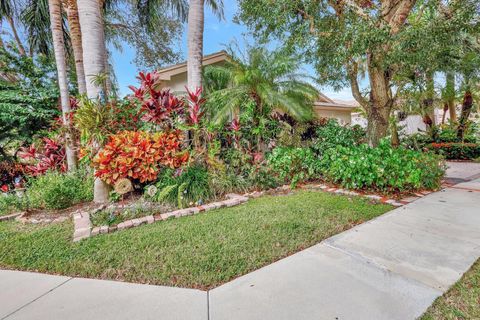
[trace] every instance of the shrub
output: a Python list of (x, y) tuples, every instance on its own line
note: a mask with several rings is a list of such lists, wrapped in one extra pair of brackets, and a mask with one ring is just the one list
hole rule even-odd
[(309, 180), (318, 176), (320, 172), (320, 163), (318, 158), (310, 148), (300, 148), (276, 147), (268, 157), (268, 163), (269, 165), (279, 178), (285, 182), (291, 183), (292, 187), (295, 187), (297, 183)]
[(51, 209), (64, 209), (81, 202), (90, 201), (93, 199), (93, 178), (91, 174), (79, 172), (75, 173), (62, 173), (51, 171), (43, 175), (31, 180), (26, 195), (28, 203), (30, 207)]
[(0, 193), (0, 216), (9, 214), (19, 210), (23, 210), (25, 207), (25, 202), (23, 197), (19, 197), (15, 194), (11, 193), (7, 194), (7, 193), (4, 194)]
[(181, 147), (181, 131), (173, 131), (166, 133), (159, 133), (151, 134), (146, 132), (136, 131), (124, 131), (112, 136), (104, 147), (93, 160), (93, 164), (96, 171), (95, 175), (109, 184), (114, 184), (119, 178), (129, 178), (142, 183), (156, 180), (159, 173), (162, 167), (178, 168), (188, 160), (188, 152), (180, 153)]
[(471, 160), (480, 157), (480, 144), (472, 143), (432, 143), (428, 145), (427, 144), (426, 148), (438, 154), (443, 155), (447, 159)]
[(346, 126), (342, 126), (338, 124), (337, 120), (333, 119), (329, 119), (325, 124), (318, 127), (316, 131), (317, 138), (315, 139), (312, 148), (320, 155), (328, 149), (333, 148), (337, 146), (342, 146), (347, 147), (357, 145), (363, 142), (366, 134), (364, 129), (359, 126), (350, 127)]
[(403, 148), (391, 148), (389, 141), (383, 141), (377, 148), (371, 148), (364, 144), (357, 146), (346, 147), (340, 146), (327, 150), (322, 160), (325, 179), (338, 183), (347, 188), (354, 189), (370, 189), (382, 191), (404, 191), (420, 189), (435, 189), (439, 187), (445, 171), (442, 158), (438, 155), (410, 150)]
[(201, 166), (195, 165), (182, 170), (183, 169), (173, 170), (171, 169), (163, 171), (156, 185), (158, 191), (156, 193), (153, 197), (153, 199), (159, 202), (164, 202), (175, 205), (181, 208), (185, 206), (188, 206), (193, 203), (204, 203), (213, 196), (209, 183), (209, 175), (207, 170)]
[(19, 154), (21, 158), (29, 162), (29, 164), (25, 166), (25, 171), (31, 175), (34, 176), (42, 175), (51, 170), (58, 170), (62, 172), (66, 172), (65, 150), (61, 142), (50, 138), (44, 137), (39, 147), (37, 147), (33, 144), (27, 148), (21, 148)]

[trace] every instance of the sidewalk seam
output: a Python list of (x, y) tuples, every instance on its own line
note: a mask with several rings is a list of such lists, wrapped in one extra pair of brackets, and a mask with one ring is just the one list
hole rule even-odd
[(25, 304), (8, 314), (2, 318), (0, 320), (4, 320), (8, 318), (14, 314), (28, 306), (36, 301), (50, 293), (71, 280), (75, 278), (71, 277), (70, 278), (61, 283), (44, 293), (39, 296), (31, 301)]
[(207, 295), (207, 320), (210, 320), (210, 310), (209, 295), (210, 290), (208, 290), (206, 291)]
[(341, 252), (347, 255), (360, 262), (368, 265), (372, 267), (399, 277), (413, 284), (424, 287), (427, 287), (437, 292), (441, 295), (447, 291), (437, 288), (433, 287), (430, 285), (416, 279), (408, 277), (402, 274), (389, 269), (389, 268), (364, 256), (359, 253), (351, 251), (345, 248), (339, 247), (330, 242), (326, 242), (325, 245), (333, 249)]

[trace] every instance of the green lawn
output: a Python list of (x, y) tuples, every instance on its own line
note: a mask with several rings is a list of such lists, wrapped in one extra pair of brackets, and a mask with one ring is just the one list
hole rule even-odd
[(473, 267), (463, 276), (461, 280), (454, 285), (446, 294), (436, 300), (423, 316), (421, 320), (438, 320), (442, 319), (457, 320), (467, 320), (480, 319), (480, 260), (477, 260)]
[(252, 271), (309, 246), (360, 223), (380, 215), (391, 209), (388, 205), (373, 205), (363, 198), (353, 198), (312, 191), (299, 191), (292, 195), (284, 196), (267, 196), (252, 200), (241, 206), (216, 210), (203, 214), (165, 221), (107, 235), (103, 235), (72, 244), (72, 222), (47, 226), (25, 225), (14, 222), (0, 222), (0, 267), (44, 272), (76, 276), (122, 280), (133, 282), (200, 288), (210, 288)]

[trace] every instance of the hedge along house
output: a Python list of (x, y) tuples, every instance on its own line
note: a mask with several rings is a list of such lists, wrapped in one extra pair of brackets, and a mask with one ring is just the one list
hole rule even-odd
[[(316, 115), (320, 118), (333, 118), (338, 119), (340, 123), (346, 124), (350, 124), (352, 120), (352, 112), (356, 107), (353, 105), (338, 103), (321, 93), (320, 93), (318, 101), (314, 103), (314, 108)], [(158, 71), (161, 81), (162, 88), (169, 89), (175, 93), (185, 93), (187, 82), (187, 62), (181, 63), (163, 68)], [(205, 55), (203, 59), (203, 66), (214, 65), (220, 65), (229, 59), (229, 55), (225, 51), (221, 51), (209, 55)]]

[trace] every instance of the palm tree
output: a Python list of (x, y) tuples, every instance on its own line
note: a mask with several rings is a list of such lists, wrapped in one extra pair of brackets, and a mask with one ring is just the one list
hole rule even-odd
[[(99, 99), (104, 95), (102, 84), (94, 80), (100, 75), (105, 74), (105, 60), (106, 52), (104, 26), (101, 8), (98, 0), (77, 0), (80, 27), (82, 31), (82, 37), (83, 59), (86, 83), (86, 91), (88, 99)], [(98, 203), (103, 203), (108, 202), (109, 194), (109, 186), (99, 178), (95, 178), (94, 201)], [(101, 147), (97, 144), (97, 148)]]
[[(229, 116), (236, 115), (249, 105), (254, 105), (254, 115), (252, 120), (257, 126), (262, 118), (269, 117), (274, 110), (282, 111), (299, 120), (306, 120), (311, 118), (313, 104), (319, 95), (318, 89), (303, 80), (310, 76), (299, 73), (300, 65), (300, 59), (285, 54), (281, 51), (270, 52), (263, 48), (248, 48), (245, 57), (239, 59), (230, 49), (231, 60), (226, 62), (223, 66), (210, 66), (206, 68), (204, 73), (205, 89), (209, 99), (209, 107), (215, 110), (209, 110), (215, 122), (221, 122)], [(261, 134), (258, 134), (258, 148), (262, 150), (262, 141)]]
[(14, 20), (14, 10), (13, 3), (8, 0), (0, 0), (0, 21), (4, 19), (6, 19), (8, 23), (9, 24), (13, 34), (13, 37), (17, 45), (20, 55), (25, 55), (26, 53), (25, 49), (21, 41), (16, 28)]
[(66, 129), (65, 137), (66, 143), (66, 151), (67, 167), (69, 171), (73, 171), (77, 169), (77, 159), (74, 144), (74, 140), (71, 128), (70, 114), (71, 112), (69, 95), (68, 82), (67, 67), (65, 55), (65, 50), (62, 26), (62, 8), (60, 0), (49, 0), (49, 9), (52, 35), (57, 71), (58, 83), (60, 91), (60, 95), (62, 114), (63, 123)]
[[(205, 0), (190, 0), (188, 14), (188, 36), (187, 43), (188, 47), (187, 68), (187, 85), (190, 90), (194, 90), (202, 87), (202, 71), (203, 49), (204, 17), (204, 8)], [(223, 0), (208, 0), (208, 4), (221, 20), (223, 17)]]
[(77, 0), (65, 0), (65, 10), (67, 14), (68, 25), (70, 30), (70, 34), (71, 42), (75, 64), (77, 80), (78, 90), (80, 94), (86, 94), (86, 84), (84, 68), (83, 63), (83, 56), (82, 39), (80, 25), (79, 21), (77, 4)]

